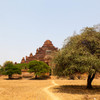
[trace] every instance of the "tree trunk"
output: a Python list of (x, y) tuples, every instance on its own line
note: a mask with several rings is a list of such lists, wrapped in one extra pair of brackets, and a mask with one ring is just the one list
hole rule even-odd
[(87, 87), (88, 89), (92, 89), (92, 82), (94, 78), (96, 73), (92, 74), (94, 75), (88, 75), (87, 83)]
[(51, 76), (51, 70), (50, 68), (49, 76)]
[(9, 79), (12, 79), (12, 75), (8, 75)]
[(35, 79), (37, 79), (37, 75), (35, 75)]

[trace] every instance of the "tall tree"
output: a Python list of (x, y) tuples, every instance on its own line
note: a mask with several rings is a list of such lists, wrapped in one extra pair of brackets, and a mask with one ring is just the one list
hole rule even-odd
[(29, 72), (34, 72), (35, 74), (35, 79), (37, 79), (37, 76), (40, 75), (42, 74), (40, 73), (46, 73), (50, 71), (50, 67), (45, 63), (41, 61), (37, 61), (35, 60), (30, 62), (29, 63)]
[(68, 40), (62, 49), (58, 52), (54, 58), (55, 66), (55, 71), (54, 71), (56, 75), (63, 76), (71, 75), (75, 73), (83, 73), (87, 72), (88, 73), (87, 84), (87, 88), (92, 88), (92, 85), (91, 84), (97, 72), (100, 72), (100, 32), (97, 32), (94, 27), (90, 28), (86, 27), (86, 28), (82, 30), (81, 34), (77, 35), (75, 35)]

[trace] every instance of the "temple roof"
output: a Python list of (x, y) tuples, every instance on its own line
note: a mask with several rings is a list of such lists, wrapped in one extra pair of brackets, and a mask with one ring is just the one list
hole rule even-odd
[(44, 43), (44, 47), (46, 45), (50, 45), (48, 46), (52, 45), (53, 46), (52, 42), (50, 40), (46, 40)]

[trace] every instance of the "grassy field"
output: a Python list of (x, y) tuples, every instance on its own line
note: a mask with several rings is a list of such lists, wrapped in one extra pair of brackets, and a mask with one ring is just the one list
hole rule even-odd
[[(54, 100), (49, 96), (51, 95), (47, 94), (44, 90), (43, 92), (44, 88), (54, 85), (52, 83), (52, 79), (44, 80), (31, 80), (27, 79), (15, 80), (9, 80), (5, 79), (2, 77), (0, 77), (0, 100)], [(93, 85), (97, 85), (96, 86), (93, 90), (86, 90), (85, 84), (86, 86), (86, 80), (67, 80), (55, 79), (54, 82), (59, 85), (55, 86), (54, 86), (48, 89), (48, 90), (52, 93), (57, 97), (59, 97), (59, 100), (100, 100), (100, 79), (96, 79), (93, 81)]]

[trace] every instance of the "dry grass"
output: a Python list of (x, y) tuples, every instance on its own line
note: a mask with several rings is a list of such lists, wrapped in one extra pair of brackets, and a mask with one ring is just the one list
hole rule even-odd
[(100, 79), (96, 79), (93, 81), (94, 89), (90, 90), (87, 90), (86, 87), (86, 80), (55, 80), (56, 83), (60, 85), (55, 87), (54, 87), (49, 90), (52, 91), (55, 95), (61, 97), (59, 98), (63, 98), (60, 100), (100, 100)]
[(0, 100), (51, 100), (49, 96), (43, 91), (43, 88), (48, 86), (52, 84), (50, 80), (24, 80), (26, 79), (18, 80), (5, 80), (1, 78), (0, 79)]
[[(48, 94), (43, 91), (43, 89), (49, 86), (53, 85), (52, 82), (52, 80), (48, 79), (50, 80), (28, 80), (24, 79), (18, 80), (7, 80), (2, 77), (0, 77), (0, 100), (52, 100)], [(93, 81), (93, 85), (97, 85), (96, 86), (94, 90), (87, 90), (85, 86), (86, 86), (86, 80), (67, 80), (55, 79), (55, 83), (59, 84), (59, 86), (56, 86), (50, 89), (49, 90), (54, 93), (54, 95), (62, 99), (59, 100), (100, 100), (100, 79), (96, 79)], [(95, 98), (97, 99), (94, 99)]]

